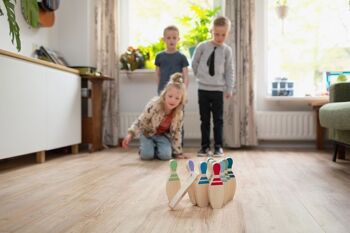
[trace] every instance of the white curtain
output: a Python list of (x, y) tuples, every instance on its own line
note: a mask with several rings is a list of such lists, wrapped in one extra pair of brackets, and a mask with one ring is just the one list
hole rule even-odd
[(254, 32), (255, 0), (226, 0), (225, 5), (225, 14), (232, 22), (229, 38), (227, 42), (234, 52), (236, 87), (236, 91), (231, 99), (225, 101), (224, 108), (224, 134), (225, 146), (237, 148), (243, 146), (253, 146), (258, 145), (254, 105), (254, 83), (253, 76), (254, 72), (253, 49)]

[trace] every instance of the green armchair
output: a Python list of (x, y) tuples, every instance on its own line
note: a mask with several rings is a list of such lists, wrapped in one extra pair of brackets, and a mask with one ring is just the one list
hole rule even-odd
[(324, 127), (328, 129), (329, 133), (329, 139), (334, 140), (334, 150), (333, 161), (335, 162), (338, 155), (340, 159), (345, 159), (346, 146), (350, 146), (350, 82), (345, 82), (343, 83), (338, 83), (331, 85), (330, 90), (330, 102), (321, 107), (319, 112), (320, 124)]

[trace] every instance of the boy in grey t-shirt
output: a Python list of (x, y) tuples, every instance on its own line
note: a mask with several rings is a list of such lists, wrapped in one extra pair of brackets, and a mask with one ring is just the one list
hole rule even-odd
[(233, 65), (233, 57), (231, 48), (224, 43), (228, 35), (231, 23), (226, 17), (220, 16), (213, 21), (213, 26), (211, 30), (212, 36), (211, 40), (200, 43), (196, 48), (192, 62), (192, 68), (198, 83), (198, 98), (201, 123), (201, 148), (198, 152), (198, 156), (210, 156), (212, 153), (210, 149), (210, 127), (211, 113), (213, 114), (214, 130), (214, 156), (219, 157), (223, 156), (223, 97), (228, 98), (232, 97), (232, 93), (234, 80)]

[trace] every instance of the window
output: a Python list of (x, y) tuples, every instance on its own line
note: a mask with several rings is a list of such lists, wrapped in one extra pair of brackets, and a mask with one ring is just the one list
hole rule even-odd
[(269, 93), (271, 93), (271, 82), (278, 77), (285, 77), (294, 82), (294, 95), (301, 96), (308, 94), (315, 95), (319, 94), (326, 88), (323, 79), (324, 72), (329, 71), (350, 71), (350, 12), (348, 0), (309, 0), (287, 1), (288, 9), (287, 15), (283, 21), (277, 16), (275, 0), (268, 0), (268, 30), (267, 34), (268, 40), (268, 54), (267, 56), (269, 88)]
[(214, 6), (221, 6), (221, 0), (158, 0), (147, 1), (143, 0), (121, 0), (120, 9), (120, 29), (121, 33), (120, 42), (120, 52), (126, 51), (127, 47), (131, 46), (135, 47), (140, 46), (146, 46), (152, 43), (156, 43), (163, 35), (163, 29), (169, 25), (176, 25), (180, 31), (180, 42), (182, 37), (189, 29), (179, 23), (179, 18), (186, 16), (190, 16), (194, 13), (191, 12), (190, 5), (193, 4), (206, 8), (214, 8)]

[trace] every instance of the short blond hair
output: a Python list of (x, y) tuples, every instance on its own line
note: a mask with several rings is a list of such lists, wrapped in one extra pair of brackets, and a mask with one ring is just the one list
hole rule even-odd
[(179, 29), (174, 25), (169, 25), (171, 26), (167, 26), (163, 31), (163, 36), (165, 36), (165, 33), (168, 31), (176, 31), (179, 35)]
[(216, 17), (213, 21), (212, 25), (214, 26), (212, 27), (221, 26), (227, 26), (227, 27), (229, 30), (231, 26), (231, 22), (227, 17), (223, 16), (220, 16)]

